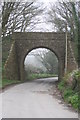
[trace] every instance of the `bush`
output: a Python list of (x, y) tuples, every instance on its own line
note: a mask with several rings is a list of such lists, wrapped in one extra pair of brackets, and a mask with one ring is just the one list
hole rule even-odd
[(58, 85), (58, 89), (62, 91), (65, 89), (66, 85), (66, 81), (62, 80), (64, 81), (61, 81)]
[(79, 95), (78, 98), (79, 96), (78, 101), (78, 109), (80, 113), (80, 94), (77, 95)]
[(73, 90), (66, 88), (68, 89), (65, 89), (64, 93), (63, 91), (64, 98), (65, 100), (69, 98), (68, 97), (72, 96), (74, 92), (73, 91)]
[(80, 71), (76, 71), (74, 75), (75, 79), (79, 80), (80, 75)]
[(76, 94), (71, 97), (71, 102), (72, 106), (76, 109), (78, 109), (78, 103), (79, 105), (78, 100), (78, 94)]
[[(79, 100), (80, 96), (80, 90), (79, 92), (80, 83), (80, 71), (76, 70), (71, 73), (67, 74), (66, 75), (60, 83), (59, 82), (58, 89), (60, 90), (65, 101), (71, 104), (73, 108), (77, 109), (78, 111), (78, 108), (80, 112), (80, 98)], [(72, 86), (76, 86), (74, 88), (74, 90)]]
[(73, 76), (73, 86), (75, 91), (78, 92), (79, 92), (80, 84), (80, 71), (75, 71), (74, 75)]

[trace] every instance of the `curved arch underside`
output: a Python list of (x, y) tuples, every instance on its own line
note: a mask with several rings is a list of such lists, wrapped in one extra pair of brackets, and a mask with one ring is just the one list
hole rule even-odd
[(42, 72), (45, 73), (56, 74), (58, 77), (58, 58), (54, 52), (47, 48), (36, 48), (32, 49), (25, 57), (24, 62), (25, 78), (26, 81), (27, 77), (27, 73), (30, 74), (31, 73), (35, 74), (36, 72), (38, 74)]

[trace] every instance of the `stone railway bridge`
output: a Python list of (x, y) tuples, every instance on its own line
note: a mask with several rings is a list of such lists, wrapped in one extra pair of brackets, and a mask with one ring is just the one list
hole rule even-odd
[[(14, 32), (12, 36), (11, 36), (14, 42), (13, 43), (11, 47), (10, 53), (7, 60), (5, 64), (5, 75), (7, 79), (18, 80), (24, 80), (25, 75), (23, 74), (25, 74), (24, 67), (24, 60), (27, 54), (34, 49), (39, 48), (47, 48), (53, 52), (54, 52), (58, 59), (58, 64), (59, 64), (58, 68), (59, 74), (59, 79), (60, 79), (64, 76), (65, 62), (65, 55), (66, 39), (66, 35), (63, 31), (63, 33), (50, 32), (25, 32), (27, 33), (16, 32), (15, 34)], [(76, 65), (71, 49), (70, 44), (69, 46), (69, 42), (71, 39), (69, 33), (67, 37), (68, 39), (68, 71), (73, 71), (71, 70), (75, 69)]]

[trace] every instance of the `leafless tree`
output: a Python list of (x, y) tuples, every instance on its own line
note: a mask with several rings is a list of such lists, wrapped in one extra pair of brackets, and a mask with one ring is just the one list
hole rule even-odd
[(38, 61), (42, 63), (45, 68), (46, 68), (47, 72), (52, 74), (55, 73), (53, 74), (58, 74), (58, 60), (55, 54), (49, 50), (45, 49), (41, 49), (43, 50), (39, 50), (35, 52), (34, 51), (29, 54), (32, 55), (36, 57)]
[(79, 19), (78, 16), (78, 12), (80, 15), (80, 10), (78, 9), (80, 4), (80, 2), (70, 2), (71, 1), (67, 0), (67, 2), (62, 0), (58, 0), (58, 2), (54, 3), (56, 4), (52, 3), (49, 5), (51, 6), (49, 11), (48, 12), (48, 20), (47, 21), (51, 23), (52, 23), (53, 27), (56, 31), (65, 31), (66, 27), (66, 23), (68, 27), (68, 31), (73, 35), (74, 35), (76, 26), (75, 23), (76, 25), (74, 18), (73, 10), (72, 3), (73, 3), (74, 7), (76, 11), (76, 13), (75, 13), (77, 18)]
[(28, 26), (29, 28), (29, 30), (33, 28), (34, 25), (39, 23), (40, 22), (38, 18), (39, 15), (43, 13), (43, 9), (44, 9), (41, 3), (39, 4), (35, 1), (33, 2), (4, 2), (2, 8), (2, 32), (3, 36), (13, 33), (14, 31), (18, 31), (23, 32), (28, 31)]
[(80, 54), (79, 56), (80, 50), (79, 52), (80, 48), (80, 1), (72, 1), (72, 2), (69, 0), (66, 1), (62, 0), (57, 0), (59, 1), (54, 4), (51, 4), (50, 10), (48, 12), (48, 22), (52, 23), (53, 29), (55, 29), (55, 30), (60, 32), (62, 31), (66, 31), (66, 26), (67, 24), (67, 29), (70, 34), (71, 34), (72, 38), (72, 40), (76, 41), (75, 42), (76, 47), (75, 49), (76, 53), (77, 53), (79, 54), (75, 56), (78, 57), (79, 62), (80, 64), (80, 57), (79, 59)]

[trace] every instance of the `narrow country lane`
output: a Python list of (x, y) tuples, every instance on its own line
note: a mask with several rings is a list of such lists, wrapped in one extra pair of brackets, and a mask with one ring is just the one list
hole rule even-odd
[(18, 85), (15, 86), (7, 90), (2, 93), (2, 102), (3, 100), (2, 106), (3, 108), (2, 113), (2, 117), (5, 118), (78, 118), (78, 114), (72, 111), (66, 106), (64, 104), (60, 104), (60, 100), (53, 96), (52, 95), (54, 91), (55, 90), (51, 88), (55, 88), (55, 81), (57, 80), (56, 76), (55, 78), (48, 78), (36, 80), (28, 82)]

